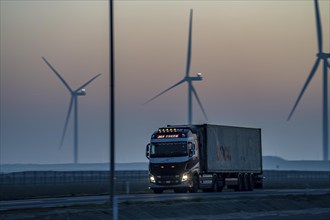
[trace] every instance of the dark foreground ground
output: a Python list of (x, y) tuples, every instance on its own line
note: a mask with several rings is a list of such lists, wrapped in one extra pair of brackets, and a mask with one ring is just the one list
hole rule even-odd
[[(215, 199), (194, 199), (186, 201), (143, 202), (126, 202), (119, 204), (119, 220), (144, 219), (178, 219), (182, 220), (213, 219), (260, 219), (270, 220), (279, 219), (284, 220), (288, 219), (292, 220), (297, 219), (321, 219), (330, 220), (330, 194), (325, 194), (321, 195), (292, 195), (280, 196), (258, 197), (247, 197)], [(68, 207), (57, 208), (37, 209), (20, 210), (0, 212), (0, 220), (19, 220), (23, 219), (28, 220), (95, 220), (112, 219), (112, 211), (109, 205), (92, 205)]]

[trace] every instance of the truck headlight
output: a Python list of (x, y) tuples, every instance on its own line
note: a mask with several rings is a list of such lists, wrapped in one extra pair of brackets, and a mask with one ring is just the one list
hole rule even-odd
[(189, 180), (188, 179), (188, 174), (186, 173), (184, 173), (182, 177), (182, 182)]
[(151, 183), (155, 183), (155, 179), (153, 175), (152, 174), (149, 178)]

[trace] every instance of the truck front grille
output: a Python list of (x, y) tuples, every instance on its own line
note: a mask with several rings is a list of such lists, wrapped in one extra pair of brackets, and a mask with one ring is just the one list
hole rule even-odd
[(180, 176), (178, 175), (175, 176), (171, 175), (168, 175), (164, 176), (157, 176), (156, 179), (156, 184), (167, 185), (172, 185), (179, 184), (181, 183)]

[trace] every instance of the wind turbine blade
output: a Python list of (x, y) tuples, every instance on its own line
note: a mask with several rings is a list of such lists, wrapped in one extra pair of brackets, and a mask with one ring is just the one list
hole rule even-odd
[(66, 132), (68, 125), (69, 119), (71, 114), (74, 98), (75, 97), (71, 96), (70, 102), (68, 110), (66, 117), (65, 123), (62, 135), (61, 137), (60, 148), (64, 145), (63, 144)]
[(322, 34), (322, 30), (320, 14), (319, 9), (318, 0), (314, 0), (315, 9), (316, 23), (316, 27), (318, 42), (318, 48), (319, 52), (322, 52), (323, 45)]
[(317, 69), (320, 62), (320, 58), (318, 58), (315, 63), (305, 83), (295, 103), (287, 119), (287, 122), (291, 118), (298, 104), (304, 93), (306, 89), (313, 77)]
[(74, 91), (76, 92), (85, 87), (98, 77), (102, 74), (99, 74), (95, 76), (84, 84)]
[(185, 82), (186, 80), (184, 79), (180, 81), (167, 89), (155, 96), (144, 103), (145, 104), (146, 104), (150, 102), (163, 94), (175, 87)]
[(197, 101), (203, 113), (206, 120), (207, 122), (208, 120), (208, 118), (203, 106), (201, 102), (195, 89), (193, 85), (191, 87), (194, 95), (195, 95)]
[(51, 68), (49, 69), (53, 69), (52, 70), (59, 78), (69, 91), (72, 92), (72, 90), (68, 84), (64, 79), (55, 69), (43, 56), (42, 58), (46, 64)]
[(191, 56), (191, 52), (192, 30), (192, 21), (193, 11), (191, 8), (190, 13), (189, 29), (188, 40), (188, 45), (187, 56), (186, 73), (186, 77), (190, 76), (189, 75), (190, 70)]

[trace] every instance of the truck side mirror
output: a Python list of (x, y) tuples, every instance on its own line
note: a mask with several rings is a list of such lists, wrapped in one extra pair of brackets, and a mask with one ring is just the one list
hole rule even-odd
[(146, 147), (146, 156), (149, 160), (150, 156), (150, 144), (147, 144)]
[(195, 153), (195, 144), (191, 143), (188, 143), (188, 147), (189, 157), (192, 157)]

